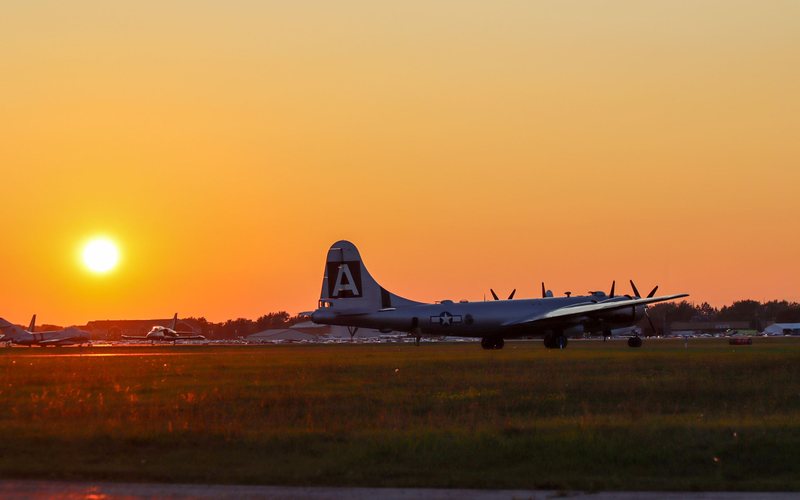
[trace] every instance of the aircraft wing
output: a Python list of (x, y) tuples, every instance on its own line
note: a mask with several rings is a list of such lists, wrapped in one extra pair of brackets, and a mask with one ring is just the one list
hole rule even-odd
[(181, 335), (177, 337), (174, 338), (181, 340), (204, 340), (207, 338), (202, 335)]
[(134, 336), (122, 335), (121, 338), (127, 340), (150, 340), (145, 336)]
[(594, 303), (586, 303), (563, 307), (520, 319), (510, 321), (503, 324), (503, 326), (515, 326), (533, 323), (539, 321), (576, 316), (590, 316), (596, 313), (659, 302), (671, 300), (688, 296), (688, 294), (677, 294), (664, 296), (647, 298), (639, 298), (616, 301), (609, 301)]
[(73, 345), (77, 343), (74, 339), (68, 338), (61, 338), (59, 339), (43, 340), (38, 342), (39, 346), (58, 345)]

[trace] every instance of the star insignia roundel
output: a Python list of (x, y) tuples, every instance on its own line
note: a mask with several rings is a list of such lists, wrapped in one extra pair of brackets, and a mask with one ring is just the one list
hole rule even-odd
[(445, 310), (444, 312), (437, 316), (431, 316), (431, 323), (437, 323), (441, 326), (446, 327), (450, 326), (454, 324), (461, 323), (462, 319), (461, 315), (453, 315)]

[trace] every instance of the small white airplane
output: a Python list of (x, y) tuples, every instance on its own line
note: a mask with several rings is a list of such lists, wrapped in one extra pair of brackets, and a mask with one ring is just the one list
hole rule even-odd
[(87, 344), (91, 346), (90, 333), (75, 327), (69, 327), (58, 331), (35, 332), (36, 315), (34, 314), (27, 330), (13, 324), (0, 317), (0, 332), (2, 332), (2, 336), (0, 336), (0, 342), (4, 342), (8, 345), (14, 344), (31, 346), (36, 345), (41, 347), (54, 346), (80, 345)]
[[(436, 303), (424, 303), (406, 299), (391, 293), (377, 283), (365, 268), (357, 248), (350, 241), (338, 241), (328, 251), (318, 308), (310, 314), (312, 321), (319, 324), (347, 326), (352, 336), (358, 328), (374, 328), (382, 332), (405, 331), (419, 340), (421, 336), (454, 336), (480, 338), (483, 349), (502, 349), (505, 339), (519, 337), (540, 337), (547, 348), (566, 348), (568, 335), (601, 334), (609, 338), (613, 330), (633, 326), (646, 316), (646, 305), (688, 296), (684, 294), (655, 296), (658, 286), (643, 298), (632, 282), (633, 295), (615, 295), (613, 283), (610, 294), (593, 292), (586, 296), (555, 297), (543, 288), (543, 299), (513, 299), (514, 291), (507, 300), (500, 300), (492, 290), (493, 301), (471, 302), (454, 302), (446, 299)], [(627, 341), (630, 347), (640, 347), (643, 343), (637, 332)]]
[(176, 343), (177, 340), (205, 340), (206, 338), (202, 335), (196, 335), (190, 331), (177, 331), (177, 313), (175, 313), (170, 327), (166, 327), (159, 325), (153, 326), (151, 330), (144, 336), (132, 336), (122, 335), (122, 339), (129, 340), (148, 340), (154, 343), (157, 341), (163, 341)]

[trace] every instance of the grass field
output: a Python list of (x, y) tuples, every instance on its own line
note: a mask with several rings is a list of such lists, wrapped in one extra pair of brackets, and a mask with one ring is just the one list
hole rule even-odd
[(753, 346), (730, 346), (722, 339), (692, 340), (686, 350), (680, 340), (646, 341), (642, 350), (629, 349), (624, 342), (572, 342), (565, 351), (543, 349), (541, 342), (509, 342), (502, 351), (484, 351), (476, 344), (315, 345), (247, 347), (139, 347), (39, 349), (0, 349), (0, 477), (21, 478), (328, 485), (508, 488), (666, 490), (800, 490), (800, 339), (756, 339)]

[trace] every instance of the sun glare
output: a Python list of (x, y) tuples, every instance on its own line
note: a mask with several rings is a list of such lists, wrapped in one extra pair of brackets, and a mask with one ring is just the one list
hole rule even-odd
[(119, 259), (119, 252), (117, 247), (114, 242), (106, 238), (95, 238), (88, 242), (83, 249), (82, 256), (84, 265), (91, 271), (95, 273), (105, 273), (110, 271), (116, 267)]

